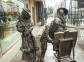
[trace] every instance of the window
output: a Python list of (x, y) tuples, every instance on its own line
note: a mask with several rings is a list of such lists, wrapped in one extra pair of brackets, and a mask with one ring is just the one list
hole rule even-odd
[(28, 4), (26, 4), (26, 8), (28, 8)]

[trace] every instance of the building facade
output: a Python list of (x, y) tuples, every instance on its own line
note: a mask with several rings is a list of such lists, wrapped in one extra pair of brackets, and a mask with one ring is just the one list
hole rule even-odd
[(44, 25), (44, 17), (45, 19), (44, 14), (45, 2), (45, 0), (21, 0), (24, 4), (26, 9), (27, 7), (30, 11), (31, 17), (31, 22), (35, 25), (37, 24), (35, 23), (41, 22), (41, 25)]
[(81, 22), (84, 22), (83, 20), (84, 18), (84, 8), (78, 8), (78, 0), (70, 0), (69, 11), (69, 17), (71, 24), (73, 24), (78, 26), (83, 23)]
[(21, 39), (20, 35), (21, 37), (20, 33), (17, 32), (16, 28), (16, 24), (18, 20), (18, 14), (22, 12), (22, 8), (24, 8), (24, 4), (21, 2), (17, 0), (12, 0), (14, 1), (10, 0), (5, 0), (7, 1), (3, 0), (0, 0), (0, 56), (4, 55), (8, 50), (12, 48), (13, 45), (17, 42), (19, 42), (17, 41)]

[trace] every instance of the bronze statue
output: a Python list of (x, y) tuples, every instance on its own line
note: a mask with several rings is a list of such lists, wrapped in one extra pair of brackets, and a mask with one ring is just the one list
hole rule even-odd
[(41, 46), (42, 50), (41, 55), (42, 60), (41, 60), (42, 62), (47, 48), (47, 42), (54, 44), (53, 43), (54, 37), (54, 33), (60, 31), (66, 30), (66, 22), (64, 16), (67, 15), (68, 11), (67, 9), (63, 8), (59, 8), (57, 11), (57, 17), (55, 17), (55, 19), (50, 23), (51, 24), (46, 26), (44, 31), (42, 35), (40, 40), (41, 42)]
[(67, 9), (63, 8), (59, 8), (57, 11), (57, 15), (51, 23), (49, 27), (49, 36), (52, 40), (54, 37), (54, 33), (60, 31), (66, 30), (66, 26), (65, 15), (67, 15), (68, 11)]
[(33, 30), (32, 26), (29, 13), (27, 12), (28, 11), (23, 9), (22, 14), (19, 18), (19, 21), (17, 23), (17, 31), (21, 32), (22, 34), (22, 45), (20, 49), (21, 49), (22, 53), (22, 60), (29, 62), (36, 62), (36, 54), (37, 46), (35, 40), (35, 39), (32, 33), (32, 28)]
[(48, 32), (48, 27), (46, 26), (44, 31), (43, 31), (42, 35), (40, 39), (41, 45), (41, 60), (39, 61), (43, 62), (46, 51), (47, 47), (47, 42), (51, 43), (50, 42), (52, 41), (48, 38), (48, 34), (47, 30)]

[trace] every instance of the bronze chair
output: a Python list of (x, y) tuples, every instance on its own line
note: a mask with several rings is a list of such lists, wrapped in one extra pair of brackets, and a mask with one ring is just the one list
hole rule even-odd
[(73, 39), (72, 38), (68, 38), (66, 39), (59, 39), (59, 46), (58, 51), (56, 51), (55, 55), (54, 53), (55, 56), (58, 60), (58, 62), (61, 62), (61, 59), (66, 58), (67, 58), (67, 57), (71, 59), (70, 57), (71, 51), (73, 44)]
[[(76, 31), (65, 31), (64, 33), (62, 32), (63, 33), (58, 33), (58, 32), (54, 34), (54, 40), (53, 44), (54, 42), (53, 47), (54, 51), (56, 51), (55, 55), (54, 53), (55, 56), (58, 60), (58, 62), (61, 62), (61, 59), (66, 58), (67, 58), (67, 57), (71, 59), (72, 61), (69, 62), (76, 62), (74, 59), (75, 53), (74, 48), (76, 43), (77, 37), (78, 32)], [(73, 48), (73, 59), (70, 58), (71, 51)]]

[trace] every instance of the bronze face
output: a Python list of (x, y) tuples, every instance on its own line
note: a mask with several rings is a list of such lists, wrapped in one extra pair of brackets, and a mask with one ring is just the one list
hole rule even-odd
[(61, 9), (60, 8), (59, 15), (63, 17), (64, 15), (65, 17), (64, 11)]
[(29, 13), (24, 10), (23, 9), (22, 14), (23, 18), (28, 19), (30, 19), (30, 17)]

